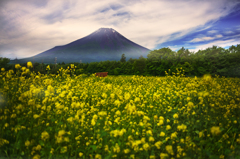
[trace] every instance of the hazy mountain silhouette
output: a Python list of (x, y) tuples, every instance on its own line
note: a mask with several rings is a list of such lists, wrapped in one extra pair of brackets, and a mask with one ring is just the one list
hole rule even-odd
[[(36, 55), (28, 58), (18, 59), (16, 63), (24, 63), (29, 61), (33, 61), (34, 56), (34, 62), (45, 63), (54, 63), (56, 56), (57, 58), (57, 63), (61, 63), (63, 62), (67, 63), (76, 62), (80, 62), (82, 59), (82, 63), (93, 62), (108, 61), (106, 60), (114, 61), (112, 60), (120, 61), (122, 54), (125, 54), (127, 60), (131, 58), (138, 59), (141, 55), (146, 58), (151, 50), (141, 46), (129, 40), (120, 34), (112, 28), (101, 28), (85, 37), (62, 46), (57, 46), (51, 49)], [(11, 63), (15, 63), (15, 60), (11, 60), (10, 64)]]

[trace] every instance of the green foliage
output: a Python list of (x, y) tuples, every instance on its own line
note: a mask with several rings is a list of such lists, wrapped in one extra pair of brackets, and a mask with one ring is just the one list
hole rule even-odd
[(81, 67), (80, 69), (76, 69), (76, 76), (77, 76), (83, 73), (83, 69)]
[(191, 71), (194, 70), (192, 65), (187, 62), (186, 61), (183, 65), (179, 64), (175, 67), (179, 69), (180, 68), (182, 68), (187, 75), (191, 75)]
[(4, 68), (8, 65), (6, 64), (10, 62), (10, 59), (6, 58), (0, 57), (0, 68)]
[[(126, 59), (125, 54), (122, 54), (122, 58), (118, 61), (106, 61), (86, 63), (74, 63), (75, 66), (77, 66), (76, 73), (76, 75), (100, 72), (108, 72), (108, 75), (142, 75), (161, 76), (165, 76), (165, 71), (169, 70), (171, 75), (171, 71), (181, 67), (185, 70), (186, 75), (191, 76), (202, 76), (207, 73), (208, 73), (214, 76), (216, 74), (220, 76), (231, 77), (239, 77), (239, 73), (240, 49), (240, 43), (236, 46), (232, 46), (228, 49), (218, 48), (214, 46), (205, 50), (200, 50), (195, 53), (191, 52), (183, 47), (179, 50), (177, 52), (173, 51), (169, 48), (162, 48), (158, 50), (153, 50), (147, 55), (148, 59), (141, 56), (137, 59), (130, 58), (127, 62)], [(10, 59), (4, 58), (0, 58), (0, 68), (5, 68), (6, 72), (11, 69), (16, 71), (15, 64), (8, 64)], [(63, 62), (56, 65), (50, 63), (50, 73), (56, 74), (60, 68), (67, 69), (70, 63), (66, 64)], [(48, 64), (37, 63), (33, 63), (34, 68), (34, 72), (44, 74), (46, 74), (46, 68)], [(21, 64), (21, 66), (27, 67), (27, 62)], [(77, 69), (84, 69), (81, 71), (77, 70)]]
[(122, 62), (126, 62), (126, 59), (125, 54), (122, 54), (122, 56), (120, 60)]
[(119, 75), (120, 68), (115, 68), (114, 71), (114, 75)]
[(152, 51), (147, 55), (148, 59), (152, 61), (158, 61), (162, 59), (165, 59), (169, 57), (169, 58), (173, 56), (174, 56), (174, 52), (169, 48), (160, 48), (162, 49)]

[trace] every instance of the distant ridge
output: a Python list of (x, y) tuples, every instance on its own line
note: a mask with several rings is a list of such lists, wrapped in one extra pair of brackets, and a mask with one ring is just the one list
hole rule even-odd
[[(28, 58), (18, 59), (16, 63), (24, 63), (29, 61), (33, 61), (34, 57), (34, 62), (45, 63), (54, 63), (56, 56), (57, 58), (57, 63), (63, 63), (61, 62), (67, 63), (80, 62), (80, 59), (84, 63), (106, 61), (108, 60), (113, 61), (115, 60), (118, 61), (121, 59), (122, 54), (125, 54), (127, 60), (131, 58), (138, 59), (141, 55), (146, 58), (151, 50), (137, 44), (129, 40), (123, 36), (115, 30), (111, 28), (99, 28), (99, 29), (87, 36), (77, 40), (65, 45), (60, 46), (56, 46), (46, 51), (36, 55)], [(11, 60), (10, 63), (15, 63), (15, 60)]]

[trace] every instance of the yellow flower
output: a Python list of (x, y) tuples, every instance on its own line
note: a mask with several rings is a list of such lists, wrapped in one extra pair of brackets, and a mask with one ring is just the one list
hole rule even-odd
[(1, 68), (1, 71), (4, 72), (5, 70), (5, 68)]
[(41, 145), (36, 145), (38, 146), (34, 149), (40, 151), (41, 149)]
[(166, 133), (162, 132), (161, 131), (160, 136), (164, 137), (162, 136), (165, 136), (165, 134)]
[[(107, 146), (106, 144), (104, 150), (106, 151), (110, 150), (108, 148), (108, 144)], [(80, 155), (80, 157), (81, 157), (81, 156)]]
[(50, 153), (53, 154), (54, 150), (52, 147)]
[(58, 136), (63, 136), (65, 134), (65, 130), (61, 130), (58, 132)]
[(100, 154), (96, 154), (95, 159), (101, 159), (102, 158)]
[(34, 156), (33, 159), (40, 159), (41, 156), (37, 154), (37, 155)]
[(67, 152), (67, 146), (63, 146), (65, 147), (62, 147), (60, 153), (64, 153)]
[(115, 98), (115, 94), (111, 93), (113, 94), (110, 95), (113, 100)]
[(126, 100), (130, 99), (131, 96), (130, 93), (125, 93), (124, 97), (125, 99)]
[(21, 68), (20, 64), (16, 64), (15, 67), (17, 69)]
[(177, 137), (177, 133), (175, 132), (171, 134), (171, 139), (176, 138)]
[(34, 116), (34, 120), (35, 119), (40, 117), (40, 115), (34, 114), (33, 118)]
[(152, 142), (154, 142), (154, 138), (151, 136), (150, 138), (149, 136), (149, 141)]
[(220, 127), (213, 126), (211, 129), (211, 133), (214, 135), (218, 135), (221, 131), (220, 132)]
[(82, 157), (83, 155), (83, 153), (81, 151), (79, 154), (79, 157)]
[(174, 114), (173, 117), (174, 118), (178, 118), (178, 114)]
[(107, 94), (105, 93), (103, 93), (102, 96), (103, 98), (107, 98)]
[(27, 67), (30, 68), (28, 67), (33, 67), (33, 66), (31, 62), (27, 62)]
[(240, 137), (239, 139), (238, 137), (236, 141), (240, 144)]
[(166, 150), (169, 154), (174, 155), (172, 147), (172, 145), (167, 145), (166, 148)]
[(199, 132), (199, 137), (200, 139), (203, 135), (203, 132)]
[(120, 104), (121, 104), (119, 100), (116, 100), (114, 103), (115, 105), (120, 106)]
[(28, 73), (31, 71), (28, 69), (27, 68), (25, 72)]
[(120, 151), (120, 148), (117, 142), (115, 145), (115, 147), (113, 147), (113, 151), (117, 153), (121, 152)]
[(25, 143), (25, 147), (26, 145), (27, 147), (30, 145), (30, 141), (27, 140)]
[(163, 125), (164, 123), (164, 121), (163, 120), (159, 120), (159, 123), (156, 125), (160, 126), (158, 125)]
[(188, 102), (188, 107), (190, 107), (190, 108), (194, 106), (195, 105), (191, 102)]
[(46, 69), (46, 70), (50, 70), (50, 66), (48, 65)]
[(152, 156), (151, 154), (150, 159), (155, 159), (155, 156)]
[(41, 137), (44, 141), (49, 138), (49, 136), (48, 132), (44, 131), (43, 133), (42, 131)]
[(172, 128), (170, 127), (172, 126), (168, 125), (166, 126), (166, 130), (168, 130)]
[(143, 149), (147, 151), (148, 150), (150, 146), (149, 147), (148, 143), (146, 143), (143, 145)]
[(22, 67), (22, 68), (23, 73), (26, 69), (26, 67)]
[(154, 145), (158, 148), (156, 149), (160, 149), (160, 148), (163, 143), (160, 141), (156, 142)]
[(126, 154), (130, 152), (130, 150), (129, 149), (125, 149), (124, 152)]
[(161, 152), (160, 157), (162, 159), (166, 159), (167, 156), (168, 158), (168, 154), (162, 153)]
[(115, 112), (115, 114), (120, 116), (121, 114), (121, 112), (119, 110)]
[(96, 123), (94, 119), (91, 120), (91, 125), (93, 125), (93, 127)]

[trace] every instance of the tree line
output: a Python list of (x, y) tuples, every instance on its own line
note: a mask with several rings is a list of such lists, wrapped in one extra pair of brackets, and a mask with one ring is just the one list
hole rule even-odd
[[(140, 55), (139, 59), (134, 59), (130, 58), (127, 62), (125, 54), (124, 53), (119, 61), (106, 61), (86, 63), (76, 63), (78, 62), (71, 63), (78, 67), (75, 70), (75, 75), (86, 74), (90, 74), (98, 72), (108, 72), (108, 75), (126, 75), (159, 76), (165, 76), (165, 71), (168, 71), (170, 75), (172, 72), (176, 72), (176, 68), (180, 68), (184, 69), (185, 75), (191, 77), (195, 76), (200, 77), (206, 74), (211, 74), (212, 76), (219, 75), (221, 78), (222, 76), (229, 77), (240, 77), (240, 43), (236, 46), (232, 45), (229, 49), (225, 49), (220, 47), (214, 46), (212, 48), (208, 48), (204, 50), (200, 50), (195, 53), (188, 50), (183, 47), (179, 50), (177, 52), (173, 51), (169, 48), (162, 48), (158, 50), (154, 50), (149, 53), (146, 58)], [(57, 74), (60, 68), (66, 69), (70, 67), (70, 63), (66, 64), (63, 62), (56, 64), (49, 64), (51, 69), (49, 73), (53, 74)], [(11, 60), (7, 58), (0, 58), (0, 68), (5, 68), (5, 70), (12, 70), (16, 71), (15, 64), (8, 64)], [(46, 74), (46, 68), (48, 64), (41, 63), (33, 63), (33, 71), (36, 73)], [(27, 66), (27, 63), (22, 63), (21, 66)]]

